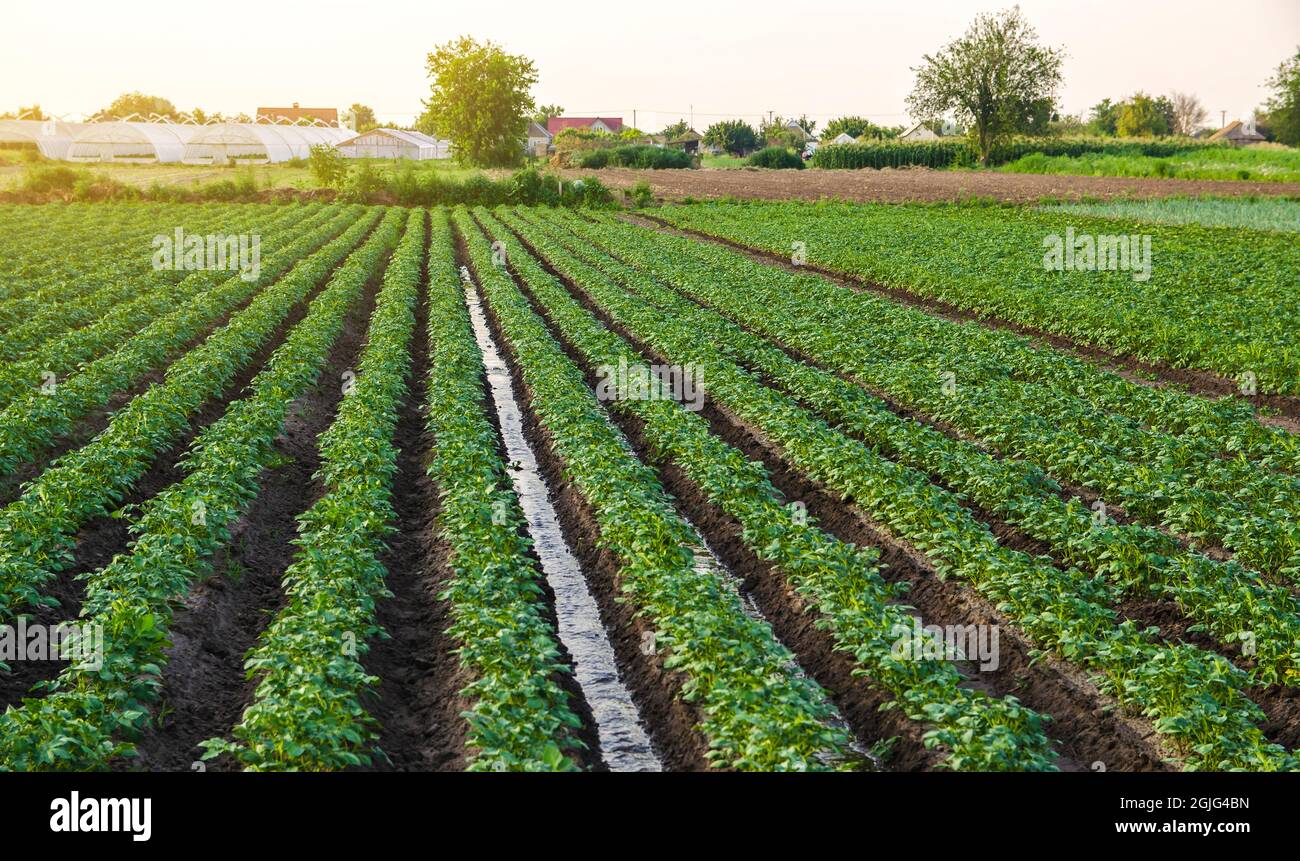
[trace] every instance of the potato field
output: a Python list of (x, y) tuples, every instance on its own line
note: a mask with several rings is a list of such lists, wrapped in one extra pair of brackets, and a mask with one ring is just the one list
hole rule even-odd
[[(0, 626), (0, 770), (954, 771), (1294, 771), (1300, 764), (1300, 269), (1294, 232), (989, 205), (709, 202), (628, 211), (534, 207), (430, 209), (311, 203), (0, 205)], [(79, 630), (81, 651), (36, 661), (34, 634)]]

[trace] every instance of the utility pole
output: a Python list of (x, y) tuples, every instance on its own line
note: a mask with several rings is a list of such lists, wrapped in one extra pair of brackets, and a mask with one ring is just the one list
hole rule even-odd
[(693, 118), (693, 104), (689, 105), (690, 124), (690, 128), (693, 129), (694, 125)]
[(1221, 122), (1220, 127), (1221, 129), (1226, 126), (1226, 110), (1221, 110)]
[(637, 111), (635, 108), (633, 111), (633, 125), (632, 123), (633, 128), (637, 128)]

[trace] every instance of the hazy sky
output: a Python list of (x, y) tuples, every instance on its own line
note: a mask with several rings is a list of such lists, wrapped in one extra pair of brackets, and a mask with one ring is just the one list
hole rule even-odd
[[(375, 108), (381, 121), (410, 121), (428, 90), (424, 58), (434, 45), (466, 33), (494, 40), (535, 60), (541, 78), (534, 94), (539, 103), (560, 103), (572, 115), (620, 115), (653, 131), (693, 110), (697, 128), (723, 117), (808, 113), (815, 118), (858, 113), (885, 124), (902, 124), (914, 64), (964, 31), (974, 14), (1012, 4), (979, 0), (815, 0), (633, 3), (626, 0), (562, 0), (430, 2), (335, 0), (312, 2), (153, 0), (10, 3), (0, 12), (6, 45), (0, 60), (0, 110), (37, 102), (56, 115), (94, 112), (128, 89), (166, 96), (180, 108), (252, 113), (258, 105), (346, 106), (358, 100)], [(1020, 5), (1045, 42), (1067, 48), (1062, 99), (1066, 112), (1079, 113), (1104, 97), (1124, 97), (1139, 88), (1158, 95), (1176, 89), (1197, 93), (1213, 117), (1243, 118), (1265, 98), (1264, 80), (1300, 44), (1300, 0), (1022, 0)]]

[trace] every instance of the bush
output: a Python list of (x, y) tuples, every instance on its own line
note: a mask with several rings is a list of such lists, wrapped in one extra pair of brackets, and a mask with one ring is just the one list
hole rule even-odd
[[(536, 205), (606, 208), (614, 205), (614, 194), (595, 177), (565, 182), (555, 175), (545, 175), (532, 168), (519, 171), (508, 179), (494, 180), (482, 172), (459, 181), (435, 170), (420, 170), (407, 162), (389, 176), (362, 162), (348, 177), (338, 199), (351, 202), (396, 204), (406, 206), (465, 205), (469, 206)], [(190, 186), (154, 184), (144, 191), (87, 170), (61, 165), (35, 165), (27, 168), (18, 191), (36, 198), (74, 200), (148, 200), (168, 202), (232, 201), (257, 200), (264, 191), (258, 188), (255, 171), (243, 167), (230, 179)]]
[(363, 202), (371, 195), (388, 189), (388, 183), (385, 177), (373, 167), (369, 160), (362, 160), (355, 171), (348, 175), (342, 195), (343, 200)]
[(799, 155), (784, 147), (768, 147), (751, 154), (746, 162), (749, 166), (774, 169), (801, 169), (805, 167), (803, 160)]
[(29, 167), (25, 171), (21, 186), (22, 191), (45, 193), (58, 191), (71, 192), (78, 180), (88, 174), (84, 171), (61, 165)]
[[(973, 165), (977, 160), (975, 150), (967, 140), (948, 139), (927, 141), (895, 141), (821, 146), (813, 154), (813, 167), (850, 169), (919, 166), (938, 168)], [(990, 158), (990, 164), (1002, 164), (1029, 158), (1077, 157), (1095, 154), (1114, 156), (1141, 156), (1163, 158), (1191, 151), (1201, 151), (1222, 145), (1177, 138), (1126, 139), (1077, 137), (1069, 138), (1039, 138), (1023, 137), (1010, 140), (995, 147)]]
[(644, 180), (639, 180), (630, 191), (625, 191), (625, 193), (636, 208), (644, 208), (653, 205), (654, 201), (654, 197), (652, 189), (648, 182)]
[(812, 164), (816, 168), (848, 169), (920, 166), (935, 168), (943, 168), (974, 163), (974, 150), (965, 140), (960, 141), (880, 142), (821, 146), (813, 153)]
[(576, 154), (574, 160), (577, 166), (590, 169), (600, 169), (608, 166), (641, 169), (674, 169), (690, 168), (695, 166), (691, 155), (682, 150), (665, 148), (641, 144), (629, 144), (604, 149), (588, 151)]
[(611, 151), (606, 149), (604, 150), (594, 150), (575, 154), (575, 159), (577, 166), (590, 169), (600, 169), (609, 166), (611, 158)]
[(309, 166), (314, 177), (320, 186), (335, 189), (342, 188), (349, 171), (349, 165), (345, 157), (334, 147), (325, 145), (312, 145), (309, 151)]
[(239, 171), (238, 177), (231, 179), (225, 179), (203, 186), (199, 191), (202, 199), (229, 201), (235, 201), (246, 200), (254, 197), (258, 191), (256, 175), (251, 168), (245, 167)]

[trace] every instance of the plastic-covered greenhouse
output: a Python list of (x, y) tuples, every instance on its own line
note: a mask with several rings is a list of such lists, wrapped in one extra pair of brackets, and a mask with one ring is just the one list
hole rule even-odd
[(327, 126), (312, 126), (258, 123), (226, 123), (202, 127), (184, 146), (183, 161), (188, 164), (226, 164), (232, 162), (247, 164), (283, 162), (291, 159), (309, 157), (311, 146), (320, 145), (333, 146), (354, 135), (350, 130)]
[(163, 123), (131, 122), (116, 121), (88, 124), (73, 137), (67, 156), (68, 160), (78, 162), (168, 163), (180, 162), (186, 142), (203, 128), (198, 126)]
[(345, 156), (353, 158), (411, 159), (416, 160), (450, 158), (450, 142), (439, 140), (419, 132), (385, 128), (376, 128), (339, 143), (338, 148)]
[(60, 120), (41, 120), (19, 119), (17, 120), (0, 120), (0, 143), (30, 143), (36, 145), (42, 156), (51, 159), (62, 159), (66, 157), (74, 136), (85, 128), (84, 123), (66, 123)]

